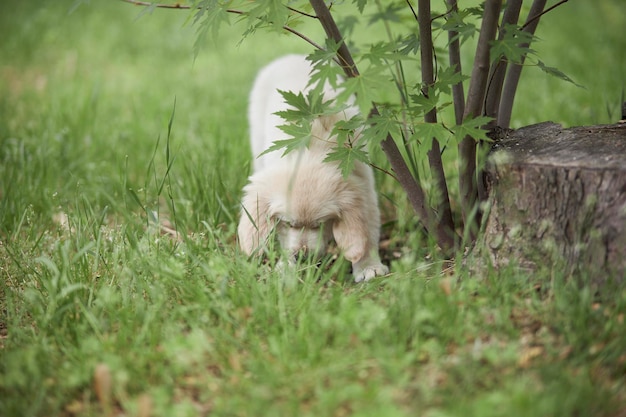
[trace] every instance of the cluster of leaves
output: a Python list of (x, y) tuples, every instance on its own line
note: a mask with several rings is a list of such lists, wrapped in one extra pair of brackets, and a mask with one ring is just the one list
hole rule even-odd
[[(315, 67), (310, 83), (317, 86), (306, 94), (283, 92), (284, 100), (294, 109), (280, 114), (287, 123), (281, 128), (293, 138), (277, 142), (269, 151), (283, 149), (287, 152), (309, 144), (311, 119), (342, 110), (342, 103), (355, 102), (363, 115), (336, 125), (337, 146), (327, 160), (338, 161), (344, 174), (349, 173), (356, 161), (371, 163), (367, 150), (382, 148), (417, 213), (443, 249), (449, 252), (460, 246), (459, 231), (475, 228), (478, 217), (472, 217), (480, 200), (481, 163), (477, 144), (489, 140), (487, 131), (496, 125), (507, 129), (521, 66), (533, 65), (550, 74), (571, 82), (569, 77), (539, 60), (530, 45), (537, 40), (533, 33), (539, 18), (544, 12), (546, 0), (534, 0), (525, 26), (517, 24), (523, 0), (509, 1), (504, 8), (502, 0), (488, 0), (475, 7), (459, 9), (455, 0), (440, 2), (441, 12), (431, 13), (429, 0), (419, 0), (415, 9), (411, 1), (393, 1), (384, 5), (379, 1), (354, 0), (349, 2), (297, 1), (282, 2), (277, 0), (245, 1), (200, 0), (193, 3), (194, 19), (199, 25), (200, 40), (210, 33), (216, 36), (223, 25), (235, 19), (244, 24), (243, 39), (261, 29), (291, 32), (311, 44), (313, 51), (309, 56)], [(440, 152), (452, 147), (459, 147), (460, 199), (465, 225), (454, 225), (450, 211), (450, 198)], [(459, 48), (478, 36), (474, 66), (470, 78), (462, 72)], [(323, 47), (306, 36), (309, 21), (318, 21), (327, 32)], [(330, 85), (340, 92), (336, 100), (324, 101), (322, 85)], [(428, 181), (433, 181), (435, 192), (427, 197), (421, 187)], [(511, 87), (500, 95), (508, 65)], [(469, 83), (468, 98), (465, 104), (464, 89)], [(533, 55), (530, 65), (524, 61)]]

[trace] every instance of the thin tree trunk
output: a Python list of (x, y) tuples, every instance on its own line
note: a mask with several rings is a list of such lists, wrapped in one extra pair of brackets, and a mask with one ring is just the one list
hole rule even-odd
[[(485, 103), (485, 115), (494, 119), (487, 125), (487, 129), (493, 129), (497, 124), (498, 111), (502, 92), (502, 87), (505, 79), (508, 62), (504, 55), (496, 62), (492, 64), (488, 82)], [(506, 34), (506, 26), (517, 24), (523, 0), (509, 0), (506, 4), (502, 20), (500, 27), (498, 39), (503, 40)], [(478, 202), (486, 201), (487, 197), (487, 191), (485, 185), (485, 177), (483, 167), (477, 168), (477, 180)], [(480, 154), (486, 154), (489, 150), (484, 148), (490, 145), (479, 142), (478, 146), (481, 150)], [(478, 220), (479, 225), (482, 219), (482, 211), (477, 212)]]
[[(482, 112), (490, 64), (490, 42), (495, 39), (502, 0), (486, 0), (484, 7), (484, 13), (477, 46), (463, 119), (480, 116)], [(476, 150), (476, 140), (468, 135), (460, 141), (459, 148), (459, 182), (463, 215), (466, 229), (469, 226), (470, 236), (473, 241), (477, 232), (476, 219), (471, 217), (477, 206)]]
[[(489, 117), (496, 119), (498, 111), (499, 107), (502, 88), (505, 78), (508, 62), (505, 57), (501, 57), (499, 61), (493, 64), (491, 69), (487, 91), (487, 95), (485, 103), (485, 114)], [(510, 25), (517, 24), (522, 4), (522, 0), (508, 0), (506, 6), (501, 23), (498, 40), (502, 40), (506, 33), (506, 25)], [(495, 119), (490, 125), (497, 124)]]
[[(458, 74), (462, 74), (462, 69), (460, 53), (460, 42), (458, 38), (458, 32), (451, 30), (448, 32), (449, 44), (449, 49), (448, 47), (450, 65)], [(465, 98), (463, 84), (461, 80), (460, 82), (452, 86), (452, 93), (455, 115), (455, 121), (457, 125), (462, 124), (465, 105)], [(453, 12), (458, 12), (457, 0), (446, 0), (450, 11)]]
[[(503, 128), (508, 128), (510, 125), (511, 114), (517, 87), (525, 59), (525, 56), (523, 56), (520, 64), (512, 64), (507, 74), (504, 84), (500, 103), (498, 113), (497, 125)], [(539, 18), (545, 7), (546, 0), (534, 0), (531, 7), (524, 30), (533, 35), (539, 23)], [(522, 44), (521, 47), (528, 47), (528, 44)]]
[[(435, 184), (436, 194), (435, 196), (439, 214), (437, 221), (437, 233), (441, 240), (445, 234), (454, 238), (455, 234), (448, 189), (442, 162), (440, 146), (437, 139), (433, 137), (431, 149), (428, 152), (429, 165)], [(418, 0), (418, 19), (420, 39), (421, 67), (423, 91), (424, 96), (428, 94), (428, 88), (434, 84), (433, 49), (431, 21), (430, 0)], [(424, 115), (424, 121), (427, 123), (437, 123), (437, 113), (435, 108)]]

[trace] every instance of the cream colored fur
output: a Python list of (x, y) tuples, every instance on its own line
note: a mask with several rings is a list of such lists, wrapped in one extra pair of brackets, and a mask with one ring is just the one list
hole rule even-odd
[[(279, 242), (291, 262), (303, 251), (317, 255), (323, 255), (330, 240), (334, 239), (346, 258), (352, 263), (354, 279), (358, 282), (388, 273), (388, 268), (380, 262), (378, 247), (380, 224), (379, 211), (372, 170), (368, 165), (357, 163), (352, 173), (345, 179), (335, 162), (324, 162), (327, 153), (336, 143), (331, 133), (335, 123), (343, 119), (348, 119), (357, 113), (356, 108), (351, 107), (335, 115), (316, 119), (312, 124), (313, 139), (307, 149), (292, 152), (281, 158), (282, 150), (258, 156), (276, 141), (289, 138), (277, 126), (286, 123), (275, 112), (285, 110), (287, 106), (278, 91), (306, 92), (312, 67), (303, 55), (289, 55), (275, 60), (260, 71), (254, 84), (250, 97), (249, 116), (251, 145), (254, 156), (254, 171), (245, 187), (238, 235), (240, 247), (248, 255), (262, 252), (273, 229), (276, 228)], [(329, 87), (325, 89), (326, 99), (333, 98), (337, 93)]]

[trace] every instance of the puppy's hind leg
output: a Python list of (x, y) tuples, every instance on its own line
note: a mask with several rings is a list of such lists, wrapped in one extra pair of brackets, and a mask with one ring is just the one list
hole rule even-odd
[(366, 188), (362, 210), (365, 210), (364, 219), (364, 225), (367, 231), (367, 244), (363, 256), (357, 261), (353, 263), (353, 274), (355, 282), (360, 282), (367, 281), (377, 276), (382, 276), (389, 273), (389, 268), (381, 262), (379, 254), (380, 222), (380, 213), (378, 205), (378, 201), (372, 169), (364, 165), (361, 175), (365, 180)]
[(344, 253), (345, 258), (352, 262), (354, 281), (361, 282), (369, 280), (377, 276), (386, 275), (389, 271), (388, 267), (381, 263), (378, 251), (379, 231), (380, 224), (379, 213), (375, 199), (371, 205), (363, 204), (356, 204), (351, 206), (351, 210), (345, 211), (342, 218), (333, 225), (333, 236), (339, 247)]

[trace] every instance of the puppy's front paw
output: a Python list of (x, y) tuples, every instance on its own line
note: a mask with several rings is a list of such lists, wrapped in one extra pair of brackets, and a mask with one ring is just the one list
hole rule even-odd
[(364, 282), (369, 280), (377, 276), (381, 276), (385, 275), (389, 273), (389, 268), (381, 263), (377, 263), (358, 268), (353, 266), (353, 272), (355, 283)]

